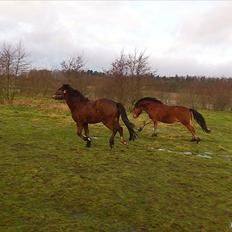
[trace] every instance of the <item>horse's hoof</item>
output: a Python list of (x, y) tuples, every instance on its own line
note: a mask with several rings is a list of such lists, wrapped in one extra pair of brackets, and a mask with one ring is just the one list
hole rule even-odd
[(91, 147), (91, 142), (89, 140), (86, 144), (86, 147), (89, 147), (87, 148)]
[(128, 145), (128, 142), (124, 140), (120, 142), (124, 145)]
[(141, 126), (140, 128), (137, 129), (138, 132), (141, 132), (142, 130)]
[(202, 140), (199, 138), (193, 138), (192, 137), (191, 142), (197, 142), (197, 144)]
[(114, 142), (110, 142), (109, 145), (111, 149), (114, 147)]
[(154, 133), (150, 136), (155, 137), (159, 136), (158, 135), (157, 133)]

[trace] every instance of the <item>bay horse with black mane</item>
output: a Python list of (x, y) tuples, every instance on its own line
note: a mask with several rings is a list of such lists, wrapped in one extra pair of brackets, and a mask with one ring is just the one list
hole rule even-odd
[[(85, 141), (86, 141), (86, 146), (89, 147), (91, 146), (91, 138), (89, 137), (89, 133), (88, 124), (93, 124), (101, 122), (112, 131), (112, 134), (109, 141), (110, 147), (112, 148), (114, 144), (114, 138), (117, 132), (120, 134), (121, 142), (126, 145), (127, 143), (123, 136), (123, 128), (120, 126), (119, 121), (120, 115), (129, 132), (129, 140), (133, 140), (136, 138), (136, 134), (134, 130), (134, 126), (128, 119), (124, 106), (120, 103), (118, 103), (108, 99), (99, 99), (95, 101), (90, 100), (77, 90), (73, 89), (70, 85), (64, 84), (57, 90), (53, 98), (57, 100), (65, 100), (71, 112), (73, 120), (76, 122), (77, 128), (77, 135)], [(84, 128), (84, 135), (81, 134)]]
[(210, 133), (210, 129), (208, 129), (204, 118), (200, 113), (193, 109), (188, 108), (181, 106), (170, 106), (163, 103), (159, 100), (155, 98), (149, 97), (144, 97), (136, 102), (133, 109), (133, 117), (136, 118), (144, 111), (146, 112), (152, 121), (148, 123), (144, 123), (143, 127), (139, 128), (139, 131), (143, 131), (142, 130), (145, 126), (146, 125), (152, 122), (153, 122), (154, 126), (154, 131), (153, 136), (157, 136), (158, 135), (154, 132), (156, 131), (158, 122), (166, 123), (171, 124), (176, 122), (180, 122), (182, 124), (190, 131), (192, 135), (192, 140), (190, 141), (196, 141), (197, 143), (201, 140), (200, 139), (196, 134), (195, 130), (192, 124), (192, 116), (205, 132)]

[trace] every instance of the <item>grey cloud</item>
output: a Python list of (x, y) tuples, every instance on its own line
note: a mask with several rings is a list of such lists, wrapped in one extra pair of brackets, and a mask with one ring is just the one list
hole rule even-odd
[(232, 2), (220, 2), (220, 4), (215, 4), (207, 13), (201, 14), (196, 13), (195, 17), (188, 19), (184, 22), (180, 32), (180, 38), (183, 43), (192, 44), (190, 43), (200, 44), (208, 46), (219, 46), (225, 43), (232, 42), (232, 13), (231, 15), (232, 9)]
[[(160, 74), (172, 75), (176, 74), (219, 75), (228, 75), (232, 74), (230, 66), (231, 62), (232, 48), (230, 48), (232, 37), (230, 26), (232, 19), (232, 3), (215, 3), (205, 11), (197, 12), (187, 15), (181, 13), (183, 8), (178, 8), (184, 4), (188, 5), (190, 12), (194, 3), (189, 4), (176, 1), (171, 7), (168, 3), (163, 4), (156, 2), (110, 2), (102, 1), (58, 2), (42, 2), (32, 1), (30, 2), (0, 2), (0, 43), (5, 41), (14, 43), (21, 40), (30, 54), (34, 65), (40, 67), (56, 67), (66, 57), (79, 53), (83, 54), (87, 62), (85, 67), (98, 70), (107, 69), (112, 61), (124, 48), (126, 53), (132, 51), (136, 48), (140, 50), (146, 50), (147, 54), (151, 54), (151, 66), (158, 70)], [(174, 19), (181, 24), (172, 24)], [(223, 55), (227, 58), (218, 61)], [(212, 60), (207, 61), (207, 55)]]
[(203, 64), (197, 61), (196, 59), (187, 57), (180, 58), (164, 57), (151, 57), (151, 62), (153, 65), (158, 70), (158, 74), (163, 75), (171, 76), (176, 74), (185, 76), (186, 75), (194, 75), (212, 77), (232, 77), (231, 69), (232, 63), (232, 61), (230, 62), (223, 63), (218, 65), (210, 64)]

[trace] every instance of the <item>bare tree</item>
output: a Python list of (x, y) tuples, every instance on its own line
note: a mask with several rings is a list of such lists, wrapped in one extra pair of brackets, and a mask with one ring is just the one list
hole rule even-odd
[(112, 74), (118, 76), (126, 76), (128, 73), (128, 71), (127, 59), (126, 54), (125, 56), (124, 51), (121, 51), (120, 57), (115, 59), (116, 60), (111, 63), (111, 67), (110, 74)]
[(14, 46), (10, 44), (3, 44), (3, 45), (0, 51), (0, 74), (4, 79), (5, 81), (4, 86), (5, 91), (3, 91), (4, 98), (8, 101), (12, 101), (14, 97), (15, 89), (15, 85), (16, 77), (27, 70), (29, 66), (29, 62), (27, 62), (27, 54), (21, 42), (18, 43), (18, 44)]
[(140, 76), (144, 75), (149, 74), (151, 73), (151, 69), (149, 65), (149, 56), (146, 56), (144, 51), (140, 52), (139, 53), (136, 49), (134, 52), (127, 55), (125, 55), (123, 51), (121, 52), (120, 57), (115, 59), (111, 64), (111, 68), (109, 72), (111, 74), (115, 75), (115, 74), (119, 76), (119, 75), (128, 76)]
[(135, 102), (134, 101), (142, 96), (143, 87), (145, 79), (144, 77), (148, 74), (150, 74), (150, 69), (148, 58), (149, 60), (149, 56), (146, 56), (144, 51), (140, 52), (139, 52), (135, 49), (134, 53), (128, 54), (127, 62), (128, 70), (129, 70), (128, 75), (130, 78), (130, 85), (128, 89), (130, 89), (130, 95), (127, 97), (129, 98), (131, 103)]
[(25, 49), (21, 42), (21, 40), (16, 47), (15, 50), (15, 54), (14, 75), (17, 76), (23, 73), (24, 72), (28, 71), (30, 65), (28, 59), (28, 53), (26, 53)]
[(130, 97), (130, 102), (132, 103), (137, 99), (142, 97), (143, 95), (144, 84), (146, 80), (146, 76), (151, 73), (150, 71), (151, 69), (149, 65), (149, 56), (146, 56), (144, 51), (139, 52), (135, 49), (134, 53), (129, 54), (127, 64), (130, 71), (129, 76), (131, 80), (130, 85), (131, 92)]
[(148, 74), (150, 74), (150, 70), (149, 61), (148, 62), (149, 57), (145, 55), (145, 52), (138, 52), (136, 49), (133, 53), (125, 55), (123, 51), (121, 52), (120, 56), (111, 63), (111, 68), (108, 73), (109, 73), (113, 76), (114, 80), (113, 84), (119, 87), (117, 88), (112, 88), (113, 91), (116, 91), (117, 99), (123, 102), (124, 102), (128, 100), (132, 102), (139, 97), (140, 97), (142, 88), (141, 78)]
[(138, 53), (137, 49), (136, 51), (135, 49), (134, 53), (128, 55), (127, 61), (127, 65), (130, 72), (129, 71), (129, 75), (134, 76), (139, 76), (144, 75), (149, 73), (151, 69), (148, 62), (149, 56), (146, 56), (144, 51)]
[(81, 71), (85, 64), (83, 57), (84, 56), (78, 56), (74, 57), (71, 57), (66, 60), (65, 60), (60, 63), (62, 71), (69, 72), (77, 72)]
[[(117, 88), (113, 88), (112, 86), (109, 88), (114, 96), (116, 96), (116, 100), (117, 100), (124, 103), (126, 101), (127, 97), (126, 89), (127, 87), (127, 78), (128, 70), (127, 61), (127, 57), (124, 53), (124, 51), (121, 51), (121, 53), (119, 57), (114, 60), (111, 64), (111, 69), (106, 73), (109, 73), (111, 76), (112, 77), (110, 82), (107, 84), (110, 84), (114, 86), (117, 86)], [(106, 89), (102, 91), (106, 92), (108, 90)]]

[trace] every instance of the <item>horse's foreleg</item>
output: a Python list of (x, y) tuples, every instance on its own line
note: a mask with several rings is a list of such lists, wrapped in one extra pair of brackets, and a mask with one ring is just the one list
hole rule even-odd
[(138, 128), (138, 132), (141, 132), (144, 128), (145, 126), (153, 122), (151, 121), (148, 122), (144, 121), (143, 126), (142, 126)]
[(154, 126), (152, 136), (152, 137), (157, 136), (157, 131), (156, 133), (157, 129), (158, 122), (156, 121), (153, 122)]
[(86, 127), (82, 124), (78, 124), (77, 127), (77, 135), (82, 139), (85, 141), (87, 141), (86, 147), (87, 145), (88, 147), (88, 140), (87, 139), (88, 137), (82, 135), (83, 128), (84, 128)]
[(85, 124), (84, 127), (85, 137), (85, 141), (87, 141), (87, 142), (86, 146), (89, 147), (91, 146), (91, 138), (89, 137), (89, 133), (88, 124)]
[(81, 138), (83, 139), (82, 133), (83, 127), (83, 125), (79, 124), (81, 125), (77, 125), (77, 135)]

